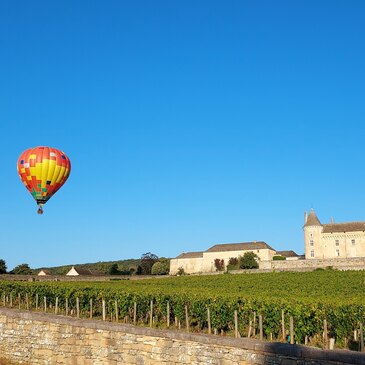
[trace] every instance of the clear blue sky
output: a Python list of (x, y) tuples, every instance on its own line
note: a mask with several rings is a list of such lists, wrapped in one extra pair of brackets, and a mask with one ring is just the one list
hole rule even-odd
[[(365, 1), (324, 1), (207, 1), (25, 1), (3, 0), (0, 4), (0, 125), (2, 166), (0, 183), (3, 198), (0, 207), (0, 257), (6, 260), (9, 269), (24, 262), (33, 267), (60, 265), (139, 257), (148, 250), (160, 256), (174, 257), (184, 251), (205, 250), (214, 244), (263, 240), (278, 250), (291, 249), (303, 253), (303, 212), (313, 207), (323, 222), (365, 220), (365, 21)], [(39, 145), (48, 145), (64, 150), (72, 162), (72, 173), (65, 186), (46, 204), (44, 216), (36, 215), (36, 205), (16, 174), (16, 161), (22, 150)]]

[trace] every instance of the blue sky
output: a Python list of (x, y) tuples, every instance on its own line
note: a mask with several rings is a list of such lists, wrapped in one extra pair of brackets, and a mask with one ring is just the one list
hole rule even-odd
[[(9, 269), (24, 262), (33, 267), (60, 265), (139, 257), (149, 251), (161, 256), (174, 257), (184, 251), (201, 251), (214, 244), (263, 240), (278, 250), (291, 249), (303, 253), (303, 212), (313, 207), (323, 222), (365, 220), (364, 168), (365, 106), (365, 21), (365, 3), (361, 1), (132, 1), (21, 1), (5, 0), (0, 2), (0, 127), (2, 158), (1, 187), (3, 198), (0, 207), (0, 257), (6, 260)], [(72, 173), (64, 187), (46, 204), (43, 216), (36, 215), (36, 204), (21, 183), (16, 171), (16, 161), (22, 150), (39, 145), (48, 145), (64, 150), (72, 161)]]

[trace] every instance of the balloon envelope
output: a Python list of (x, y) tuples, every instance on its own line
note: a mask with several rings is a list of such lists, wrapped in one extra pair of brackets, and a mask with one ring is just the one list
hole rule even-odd
[(70, 160), (65, 153), (55, 148), (49, 147), (36, 147), (28, 149), (21, 154), (18, 160), (17, 168), (20, 178), (28, 190), (36, 201), (38, 205), (43, 205), (56, 193), (65, 182), (70, 175), (71, 167)]

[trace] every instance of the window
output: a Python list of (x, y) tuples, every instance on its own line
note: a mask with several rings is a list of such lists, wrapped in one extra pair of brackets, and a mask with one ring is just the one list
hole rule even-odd
[(351, 242), (354, 247), (355, 244), (355, 239), (352, 239)]
[(336, 249), (336, 256), (340, 256), (340, 252), (339, 249)]
[(314, 241), (312, 240), (310, 240), (310, 246), (314, 246)]
[(314, 257), (314, 250), (311, 250), (310, 255), (312, 257)]
[(335, 240), (335, 245), (338, 246), (339, 246), (339, 240)]

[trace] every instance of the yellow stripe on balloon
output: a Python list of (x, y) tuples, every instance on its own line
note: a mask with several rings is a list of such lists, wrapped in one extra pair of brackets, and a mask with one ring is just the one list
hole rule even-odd
[(42, 166), (41, 182), (41, 186), (42, 188), (46, 188), (46, 184), (47, 178), (49, 167), (49, 160), (47, 159), (43, 159), (41, 164)]
[(52, 175), (51, 186), (53, 186), (55, 184), (59, 174), (60, 173), (61, 165), (56, 164), (55, 166), (55, 170), (53, 176)]
[(65, 169), (66, 169), (65, 166), (61, 166), (60, 172), (57, 178), (56, 183), (59, 183), (62, 179), (64, 177)]
[(47, 177), (47, 181), (51, 181), (50, 185), (54, 185), (53, 184), (52, 180), (54, 179), (54, 174), (56, 166), (56, 161), (54, 160), (49, 160), (49, 167)]
[(36, 180), (40, 181), (42, 177), (42, 163), (36, 163), (35, 166), (35, 172)]

